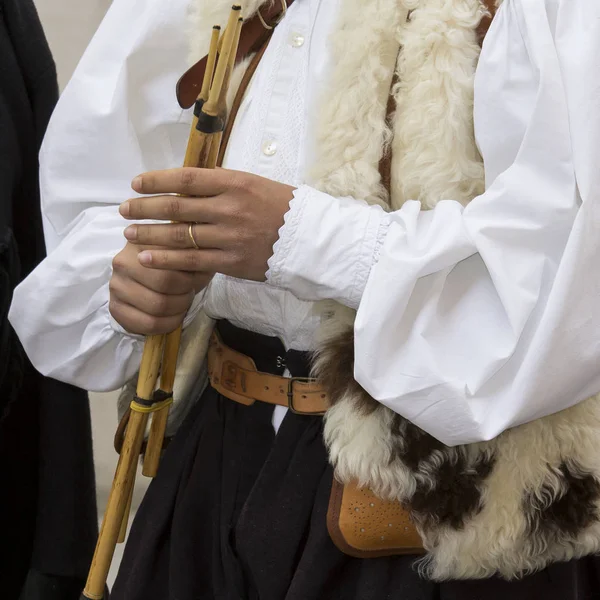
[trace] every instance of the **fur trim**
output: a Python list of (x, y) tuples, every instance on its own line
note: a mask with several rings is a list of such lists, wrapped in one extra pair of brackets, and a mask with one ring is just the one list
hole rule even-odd
[(399, 50), (398, 29), (407, 18), (408, 10), (400, 6), (396, 0), (376, 0), (366, 3), (362, 0), (346, 0), (339, 25), (331, 40), (332, 63), (336, 65), (330, 84), (323, 92), (322, 112), (319, 124), (314, 165), (309, 176), (313, 186), (337, 197), (352, 196), (363, 199), (370, 203), (384, 206), (388, 204), (387, 192), (381, 183), (379, 164), (391, 135), (385, 119), (396, 59)]
[(484, 191), (484, 176), (483, 165), (474, 140), (473, 119), (473, 78), (480, 51), (476, 30), (486, 11), (478, 0), (457, 2), (452, 0), (406, 0), (402, 3), (412, 10), (410, 20), (399, 32), (399, 41), (403, 48), (398, 61), (397, 74), (398, 83), (394, 90), (397, 107), (394, 124), (392, 179), (392, 208), (397, 209), (408, 199), (419, 200), (428, 208), (433, 208), (438, 201), (449, 198), (465, 203)]

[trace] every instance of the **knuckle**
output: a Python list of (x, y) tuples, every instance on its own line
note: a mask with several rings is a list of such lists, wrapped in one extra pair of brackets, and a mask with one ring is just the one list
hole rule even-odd
[(172, 217), (175, 221), (181, 215), (182, 207), (180, 198), (177, 196), (169, 196), (169, 199), (167, 203), (167, 210), (166, 217)]
[(133, 324), (127, 319), (126, 314), (123, 310), (123, 305), (118, 301), (112, 298), (109, 302), (109, 311), (114, 320), (126, 330), (131, 332)]
[(126, 267), (126, 260), (123, 252), (121, 252), (115, 256), (112, 261), (112, 270), (118, 272), (122, 270)]
[(117, 320), (118, 320), (119, 310), (119, 304), (117, 300), (113, 298), (112, 297), (109, 301), (109, 311), (112, 316)]
[(223, 210), (225, 215), (230, 221), (235, 222), (241, 221), (243, 217), (243, 209), (240, 202), (232, 198), (225, 202), (223, 206)]
[(162, 321), (159, 317), (151, 315), (145, 314), (141, 320), (141, 325), (144, 331), (148, 335), (157, 335), (165, 333)]
[(119, 290), (119, 286), (118, 281), (115, 277), (111, 277), (109, 281), (109, 293), (111, 298), (117, 295)]
[(168, 316), (170, 304), (169, 299), (166, 295), (161, 294), (157, 294), (153, 302), (154, 316), (158, 317), (163, 316)]
[(231, 262), (231, 266), (240, 266), (245, 264), (247, 257), (247, 253), (245, 247), (241, 245), (238, 245), (231, 254), (230, 257)]
[(184, 256), (184, 261), (186, 266), (191, 270), (195, 270), (195, 269), (197, 265), (197, 257), (195, 253), (191, 252), (186, 252)]
[(245, 173), (238, 171), (231, 171), (229, 174), (229, 187), (239, 191), (248, 191), (251, 184), (251, 178)]
[(181, 186), (184, 190), (188, 190), (195, 185), (197, 175), (196, 170), (187, 168), (188, 169), (182, 169), (180, 179)]
[(155, 285), (158, 292), (166, 292), (170, 290), (173, 285), (173, 274), (167, 271), (156, 272), (156, 281)]
[(173, 239), (178, 245), (182, 244), (187, 241), (188, 235), (189, 226), (175, 226), (173, 232)]
[(170, 256), (168, 251), (166, 250), (161, 250), (157, 252), (155, 252), (157, 265), (166, 266), (169, 264), (170, 260), (169, 261)]

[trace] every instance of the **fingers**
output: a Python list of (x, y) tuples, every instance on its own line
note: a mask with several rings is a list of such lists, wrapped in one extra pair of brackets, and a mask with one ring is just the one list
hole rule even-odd
[(233, 171), (222, 169), (215, 170), (211, 169), (186, 168), (149, 172), (136, 177), (132, 183), (132, 189), (141, 194), (167, 194), (172, 193), (193, 196), (215, 196), (224, 192), (230, 187), (232, 179), (234, 179)]
[(138, 259), (143, 266), (158, 270), (214, 273), (217, 272), (227, 272), (227, 267), (231, 267), (229, 255), (222, 251), (217, 249), (185, 250), (172, 250), (156, 249), (154, 250), (145, 250), (139, 254)]
[(213, 275), (205, 272), (194, 272), (172, 271), (146, 268), (139, 262), (138, 255), (144, 249), (157, 250), (153, 247), (128, 245), (113, 259), (113, 273), (109, 284), (110, 296), (109, 309), (115, 320), (132, 334), (152, 335), (172, 332), (181, 324), (196, 294), (207, 286)]
[(187, 294), (192, 290), (199, 291), (194, 274), (183, 272), (158, 271), (144, 267), (137, 258), (142, 249), (129, 243), (124, 250), (113, 259), (113, 277), (120, 276), (134, 281), (148, 289), (161, 294), (172, 295)]
[(133, 243), (145, 246), (158, 246), (175, 249), (191, 249), (197, 246), (203, 248), (222, 248), (226, 240), (226, 233), (222, 228), (211, 225), (192, 225), (190, 230), (190, 223), (175, 224), (131, 225), (124, 232), (126, 238)]
[(213, 197), (203, 198), (169, 195), (167, 196), (154, 196), (130, 199), (119, 206), (120, 213), (124, 218), (132, 220), (149, 220), (211, 223), (220, 215), (219, 206)]
[(117, 275), (111, 278), (110, 287), (111, 298), (117, 299), (120, 302), (129, 305), (150, 316), (157, 317), (174, 317), (186, 313), (190, 306), (195, 295), (193, 291), (181, 294), (164, 294), (156, 292), (143, 286), (135, 281)]
[(147, 314), (135, 307), (127, 304), (117, 298), (111, 297), (109, 308), (111, 314), (116, 321), (127, 331), (132, 334), (145, 335), (155, 335), (166, 334), (176, 330), (183, 322), (186, 313), (184, 312), (178, 315), (167, 317), (154, 316)]

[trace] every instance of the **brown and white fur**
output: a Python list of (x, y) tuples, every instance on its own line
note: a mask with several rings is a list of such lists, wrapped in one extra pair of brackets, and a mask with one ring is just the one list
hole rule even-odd
[[(600, 551), (600, 399), (592, 398), (562, 412), (507, 431), (494, 440), (450, 449), (373, 399), (353, 380), (353, 310), (324, 302), (320, 345), (314, 371), (328, 389), (333, 403), (325, 419), (325, 439), (336, 475), (343, 482), (357, 479), (383, 497), (400, 500), (410, 506), (429, 554), (419, 564), (424, 575), (438, 580), (488, 577), (495, 574), (514, 579), (548, 564)], [(486, 10), (479, 0), (345, 0), (343, 13), (331, 40), (335, 67), (329, 88), (323, 91), (323, 112), (309, 184), (335, 196), (350, 196), (398, 209), (406, 199), (419, 199), (425, 208), (433, 208), (441, 198), (452, 198), (466, 204), (484, 190), (483, 167), (473, 136), (473, 81), (479, 53), (476, 30)], [(194, 398), (206, 378), (199, 375), (212, 323), (202, 314), (186, 332), (175, 397)], [(190, 19), (192, 60), (206, 54), (211, 25), (225, 21), (231, 0), (196, 0)], [(393, 152), (391, 193), (389, 197), (381, 182), (378, 166), (385, 148), (390, 143)], [(392, 89), (397, 108), (390, 124), (385, 121), (387, 100), (394, 71), (399, 82)], [(182, 420), (191, 404), (181, 401), (175, 408), (172, 429)], [(263, 1), (246, 0), (246, 16), (250, 16)], [(455, 67), (442, 73), (435, 66), (438, 61)]]

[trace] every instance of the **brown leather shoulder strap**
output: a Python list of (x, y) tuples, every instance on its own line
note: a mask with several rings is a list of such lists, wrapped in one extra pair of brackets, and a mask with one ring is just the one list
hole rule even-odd
[(229, 113), (220, 148), (217, 162), (217, 166), (221, 167), (223, 163), (224, 157), (238, 113), (246, 91), (259, 65), (270, 42), (271, 36), (263, 43), (263, 47), (255, 54), (246, 70), (238, 88), (237, 92)]
[[(242, 30), (236, 61), (238, 63), (248, 56), (258, 51), (268, 43), (274, 29), (266, 29), (257, 13), (256, 15), (244, 23)], [(204, 57), (189, 69), (180, 79), (177, 84), (177, 98), (181, 107), (186, 109), (192, 107), (200, 92), (207, 64), (207, 57)], [(267, 24), (279, 22), (282, 12), (282, 7), (280, 2), (275, 2), (267, 8), (260, 8), (262, 18)], [(295, 0), (287, 0), (288, 9)]]
[(477, 29), (478, 38), (480, 45), (482, 44), (497, 10), (496, 4), (496, 0), (480, 0), (486, 9), (488, 14), (484, 15)]

